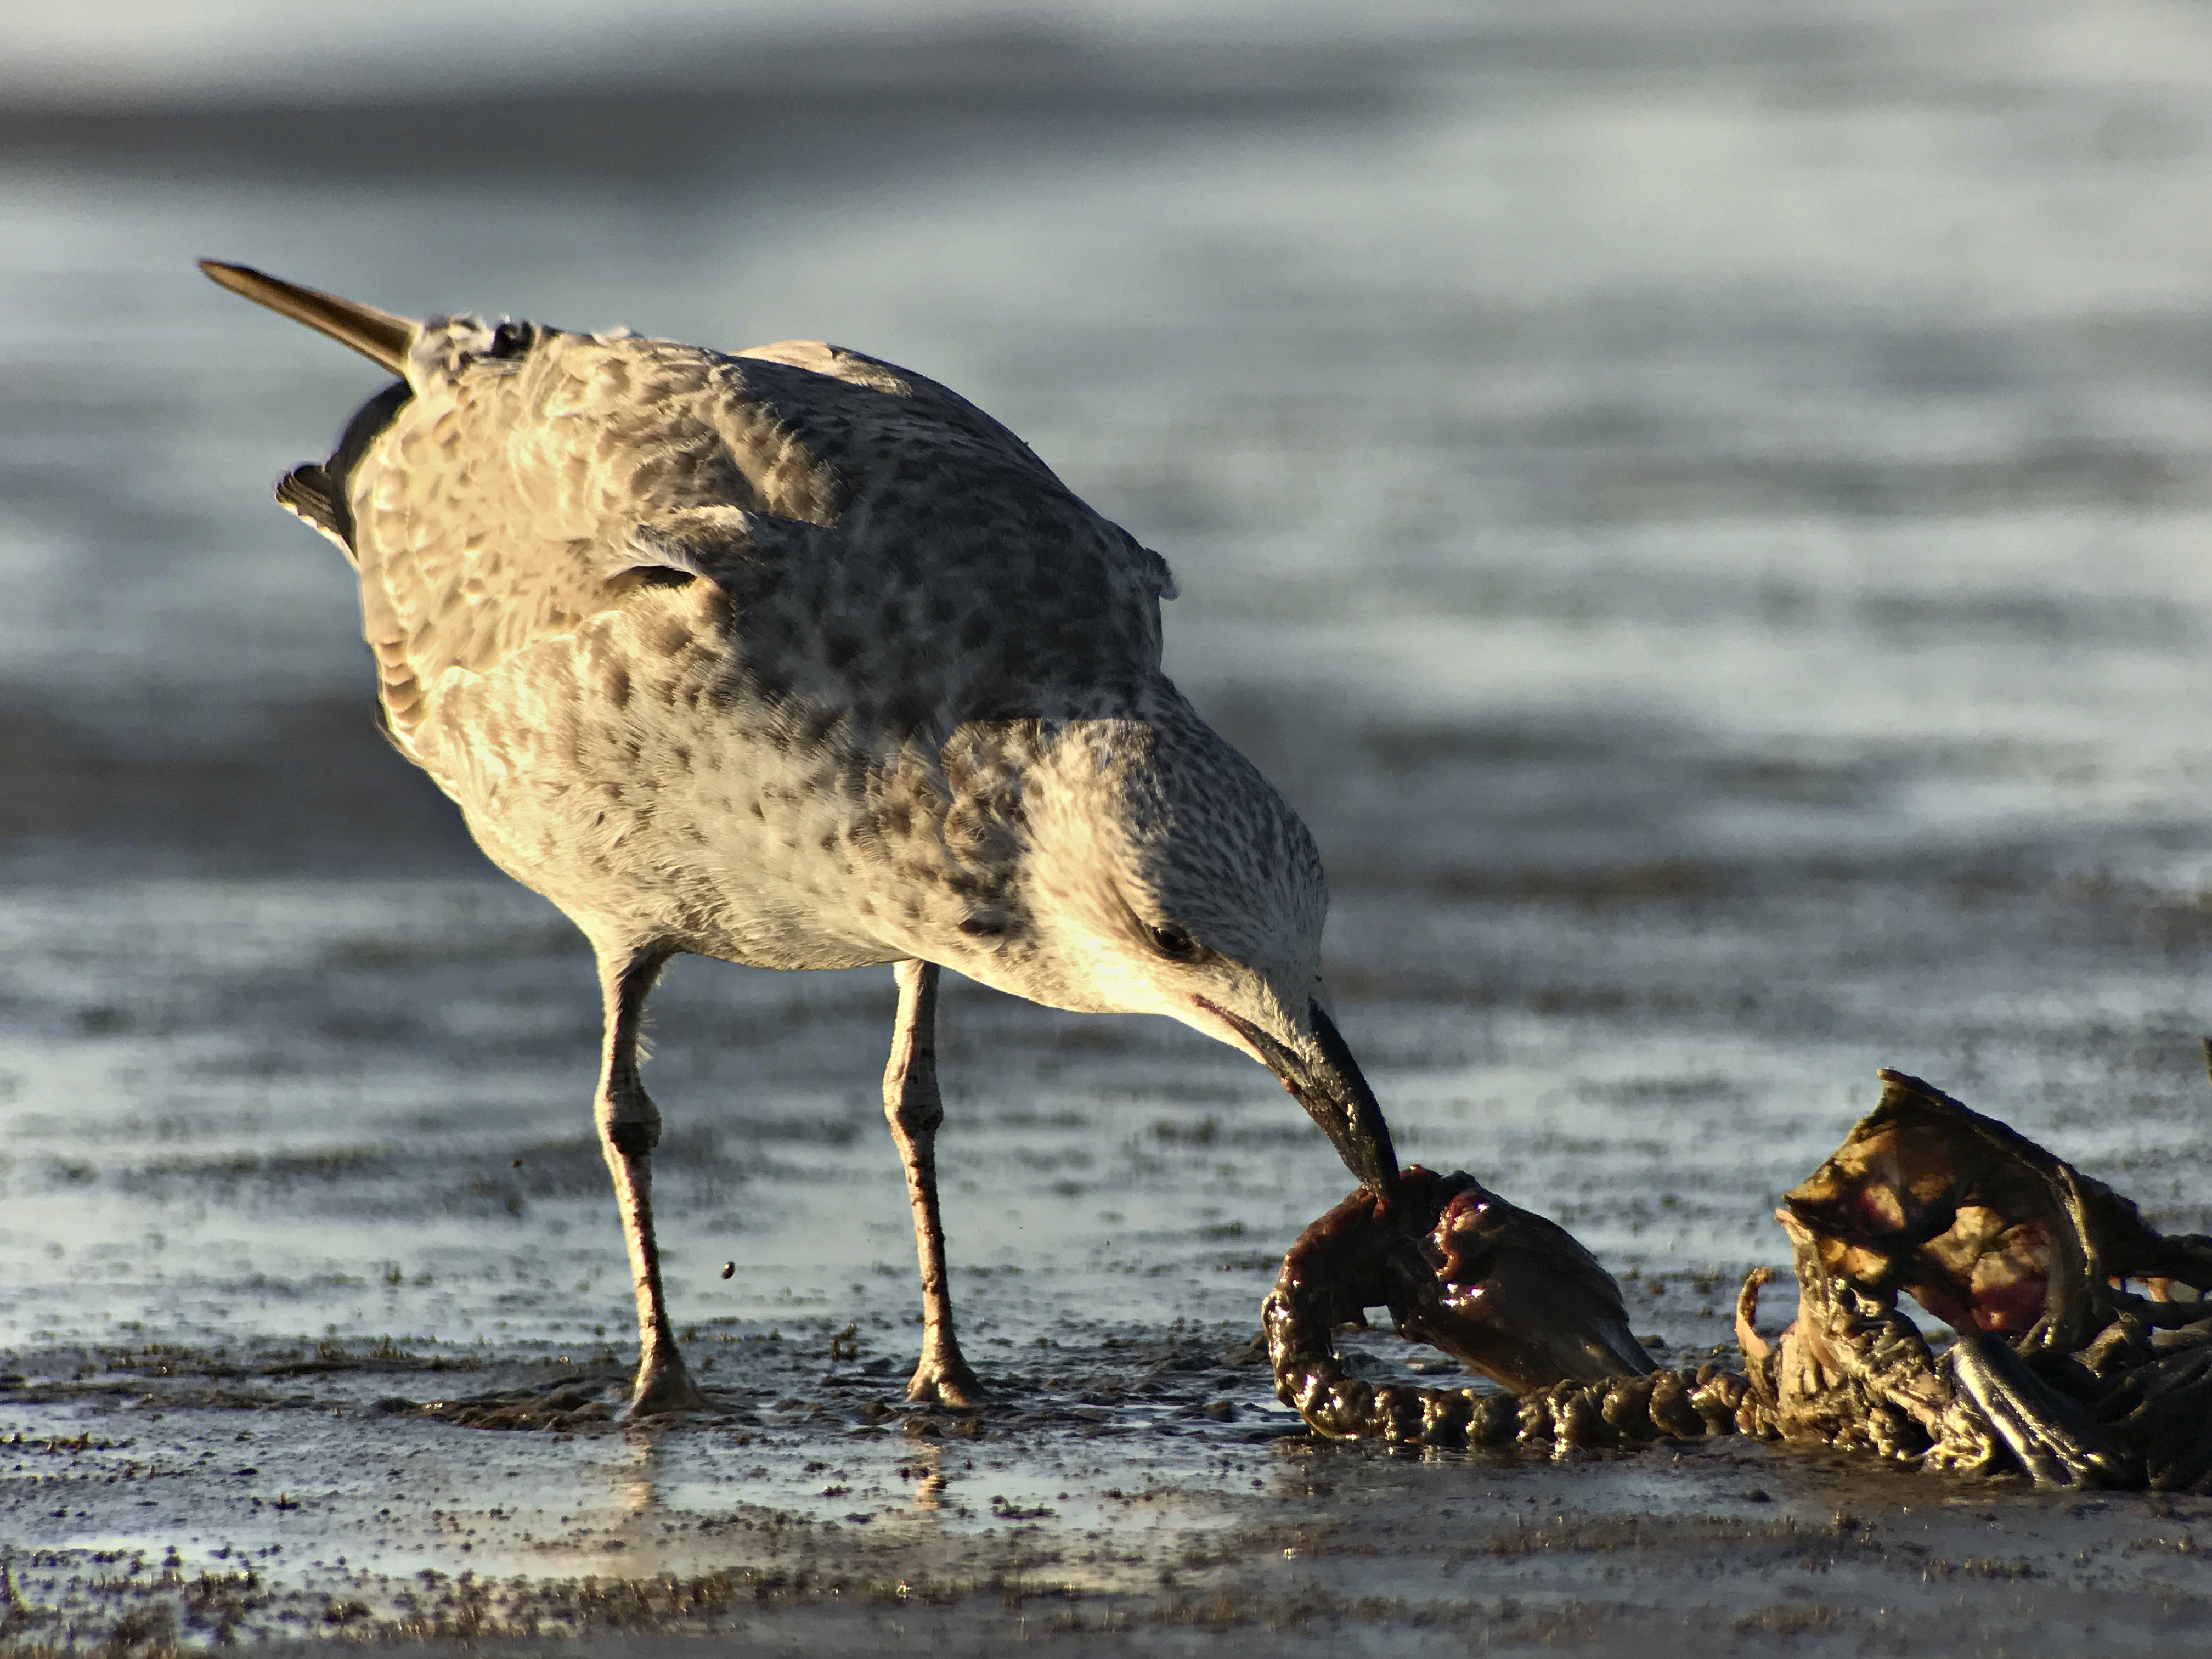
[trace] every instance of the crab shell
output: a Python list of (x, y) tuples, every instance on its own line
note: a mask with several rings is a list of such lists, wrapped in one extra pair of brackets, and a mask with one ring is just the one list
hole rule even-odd
[(1389, 1200), (1362, 1188), (1306, 1229), (1288, 1254), (1269, 1302), (1271, 1346), (1296, 1362), (1316, 1363), (1331, 1357), (1330, 1334), (1340, 1325), (1364, 1326), (1367, 1308), (1388, 1306), (1401, 1336), (1431, 1345), (1518, 1394), (1559, 1382), (1647, 1374), (1654, 1364), (1631, 1332), (1617, 1284), (1564, 1229), (1491, 1193), (1464, 1171), (1445, 1176), (1415, 1164), (1401, 1171), (1399, 1192)]

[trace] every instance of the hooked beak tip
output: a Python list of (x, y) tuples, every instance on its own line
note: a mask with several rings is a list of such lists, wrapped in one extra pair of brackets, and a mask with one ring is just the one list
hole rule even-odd
[(1381, 1109), (1344, 1039), (1318, 1001), (1310, 1005), (1309, 1019), (1313, 1035), (1308, 1052), (1303, 1053), (1238, 1023), (1277, 1079), (1326, 1133), (1346, 1165), (1367, 1188), (1387, 1200), (1395, 1194), (1400, 1173), (1390, 1132)]

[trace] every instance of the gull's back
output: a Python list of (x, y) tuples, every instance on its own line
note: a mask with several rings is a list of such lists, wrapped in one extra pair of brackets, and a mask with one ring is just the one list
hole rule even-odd
[(944, 823), (963, 792), (939, 755), (963, 725), (1115, 711), (1158, 682), (1163, 562), (1079, 501), (1011, 432), (945, 388), (873, 359), (809, 342), (726, 355), (629, 336), (593, 337), (465, 318), (428, 325), (408, 358), (407, 381), (367, 405), (330, 461), (289, 477), (279, 499), (344, 545), (361, 571), (364, 620), (391, 738), (457, 799), (488, 854), (604, 940), (628, 936), (769, 967), (852, 965), (904, 956), (933, 890), (974, 872), (947, 870)]

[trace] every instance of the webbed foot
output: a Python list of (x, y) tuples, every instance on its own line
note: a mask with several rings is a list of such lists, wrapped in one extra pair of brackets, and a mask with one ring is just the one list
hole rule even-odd
[(908, 1382), (907, 1395), (908, 1401), (957, 1407), (981, 1406), (987, 1401), (987, 1391), (956, 1346), (945, 1352), (925, 1353)]
[(709, 1409), (708, 1403), (691, 1379), (679, 1355), (672, 1351), (648, 1356), (641, 1364), (623, 1417), (625, 1421), (634, 1422), (645, 1419)]
[(569, 1431), (615, 1420), (620, 1409), (616, 1376), (568, 1378), (545, 1389), (513, 1389), (449, 1400), (431, 1400), (418, 1406), (398, 1398), (380, 1403), (380, 1409), (388, 1412), (410, 1410), (465, 1427), (515, 1431), (548, 1430)]
[(680, 1359), (641, 1369), (624, 1401), (620, 1376), (568, 1377), (549, 1387), (511, 1389), (450, 1400), (434, 1400), (416, 1407), (397, 1398), (380, 1407), (388, 1411), (411, 1409), (468, 1427), (520, 1431), (538, 1430), (572, 1431), (596, 1424), (632, 1422), (686, 1412), (717, 1409), (697, 1390)]

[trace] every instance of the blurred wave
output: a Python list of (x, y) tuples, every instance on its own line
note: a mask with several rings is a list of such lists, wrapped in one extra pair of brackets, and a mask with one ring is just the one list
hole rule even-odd
[[(243, 1), (213, 12), (110, 8), (82, 39), (118, 41), (115, 83), (0, 112), (0, 666), (9, 752), (28, 778), (0, 838), (92, 853), (112, 841), (215, 858), (201, 809), (147, 810), (159, 778), (217, 777), (209, 806), (290, 780), (328, 802), (416, 788), (367, 734), (317, 712), (362, 695), (345, 573), (265, 503), (266, 480), (319, 447), (373, 379), (361, 366), (200, 284), (191, 257), (237, 257), (404, 310), (481, 308), (723, 343), (826, 336), (933, 373), (1009, 420), (1089, 496), (1168, 553), (1184, 577), (1170, 648), (1196, 690), (1253, 708), (1310, 700), (1422, 732), (1472, 720), (1630, 722), (1751, 766), (1814, 755), (1850, 768), (1868, 744), (2045, 755), (1911, 821), (1949, 836), (1971, 798), (1990, 835), (2121, 811), (2136, 819), (2188, 812), (2212, 752), (2188, 718), (2212, 599), (2200, 554), (2212, 492), (2211, 27), (2194, 12), (2121, 8), (2089, 30), (2066, 8), (1397, 7), (1359, 14), (1163, 4), (1073, 21), (1036, 8), (708, 11), (671, 3), (602, 48), (598, 12), (556, 9), (538, 27), (401, 12), (352, 35), (324, 23), (257, 58), (237, 42), (279, 33), (275, 9)], [(131, 64), (205, 59), (226, 42), (237, 74), (180, 72), (167, 93)], [(385, 68), (276, 86), (260, 61)], [(1896, 833), (1903, 795), (1890, 790), (1851, 833)], [(410, 810), (392, 819), (395, 848), (434, 821)], [(47, 23), (50, 69), (73, 26)]]
[(313, 103), (332, 98), (501, 97), (532, 86), (580, 91), (600, 82), (653, 77), (696, 86), (731, 77), (763, 83), (783, 75), (863, 86), (883, 80), (1001, 82), (1024, 59), (1050, 70), (1053, 52), (1148, 55), (1155, 73), (1176, 77), (1173, 51), (1235, 44), (1248, 51), (1284, 46), (1428, 39), (1516, 17), (1516, 8), (1382, 0), (1353, 12), (1316, 0), (1119, 0), (1112, 6), (1076, 8), (1032, 0), (646, 0), (616, 9), (559, 0), (389, 0), (373, 13), (343, 9), (303, 9), (279, 0), (100, 0), (86, 7), (41, 9), (9, 18), (7, 56), (0, 60), (0, 100), (47, 110), (155, 106), (169, 108)]

